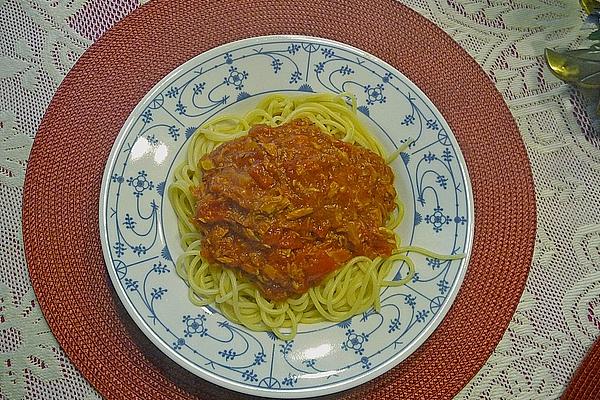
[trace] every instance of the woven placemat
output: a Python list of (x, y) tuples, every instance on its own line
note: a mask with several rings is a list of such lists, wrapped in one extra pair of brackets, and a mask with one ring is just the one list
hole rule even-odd
[(301, 34), (334, 39), (363, 49), (392, 64), (416, 83), (442, 112), (457, 137), (468, 165), (474, 191), (476, 219), (474, 248), (467, 275), (453, 307), (440, 326), (416, 353), (386, 374), (355, 389), (330, 397), (352, 399), (449, 398), (455, 395), (484, 364), (504, 332), (522, 293), (531, 261), (536, 227), (535, 202), (531, 171), (519, 132), (501, 97), (479, 66), (446, 34), (424, 18), (392, 0), (296, 1), (262, 0), (213, 1), (193, 0), (182, 2), (154, 0), (112, 28), (83, 55), (61, 85), (40, 126), (28, 164), (24, 198), (23, 223), (26, 256), (35, 293), (53, 333), (74, 364), (102, 395), (110, 399), (247, 398), (201, 380), (166, 358), (144, 336), (127, 315), (113, 291), (102, 256), (98, 224), (98, 200), (104, 166), (116, 136), (132, 109), (163, 76), (193, 56), (223, 43), (253, 36), (273, 34)]
[(562, 397), (563, 400), (589, 400), (600, 399), (600, 338), (595, 341), (588, 353), (576, 371)]

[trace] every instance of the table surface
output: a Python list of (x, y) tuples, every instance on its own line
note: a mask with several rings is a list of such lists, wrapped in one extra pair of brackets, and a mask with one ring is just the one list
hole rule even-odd
[[(587, 46), (585, 38), (591, 31), (582, 29), (584, 16), (573, 1), (403, 0), (402, 2), (432, 21), (453, 37), (481, 66), (502, 94), (518, 125), (530, 159), (535, 185), (538, 225), (533, 261), (525, 290), (509, 326), (494, 352), (479, 372), (459, 394), (457, 398), (509, 399), (558, 398), (587, 351), (600, 332), (600, 178), (600, 127), (594, 113), (598, 95), (592, 92), (584, 94), (554, 78), (544, 65), (543, 48), (574, 48)], [(0, 193), (0, 398), (13, 399), (96, 399), (100, 397), (63, 353), (44, 320), (29, 281), (23, 249), (21, 222), (21, 201), (27, 158), (40, 121), (59, 84), (83, 52), (105, 31), (140, 5), (134, 0), (79, 0), (48, 2), (44, 0), (0, 0)]]

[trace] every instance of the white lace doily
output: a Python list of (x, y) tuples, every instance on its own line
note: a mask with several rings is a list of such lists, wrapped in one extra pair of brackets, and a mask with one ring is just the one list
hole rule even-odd
[[(519, 127), (531, 161), (536, 189), (538, 226), (535, 253), (526, 288), (508, 329), (487, 363), (457, 397), (462, 398), (507, 399), (558, 398), (587, 350), (600, 332), (600, 127), (594, 113), (596, 101), (552, 77), (542, 58), (544, 47), (573, 48), (587, 46), (583, 39), (590, 31), (581, 30), (583, 15), (577, 3), (570, 0), (402, 0), (409, 6), (441, 27), (474, 57), (495, 83), (508, 105)], [(21, 226), (21, 201), (26, 162), (39, 123), (60, 82), (86, 48), (107, 29), (139, 5), (137, 0), (0, 0), (0, 388), (0, 399), (98, 399), (99, 395), (81, 376), (62, 352), (44, 320), (32, 290), (24, 257)]]

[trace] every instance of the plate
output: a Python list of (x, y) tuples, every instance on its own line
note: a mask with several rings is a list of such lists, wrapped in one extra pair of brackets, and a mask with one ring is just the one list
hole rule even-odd
[[(232, 390), (265, 397), (311, 397), (346, 390), (379, 376), (405, 359), (421, 345), (440, 323), (452, 304), (466, 272), (473, 239), (474, 215), (472, 193), (465, 162), (449, 126), (430, 100), (407, 78), (387, 63), (363, 51), (339, 42), (305, 36), (265, 36), (229, 43), (201, 54), (175, 69), (158, 83), (133, 110), (116, 139), (105, 168), (99, 205), (101, 241), (108, 272), (119, 298), (136, 324), (161, 351), (180, 365), (204, 379)], [(405, 205), (405, 218), (397, 230), (404, 244), (420, 246), (442, 254), (466, 254), (462, 260), (442, 261), (413, 254), (417, 272), (410, 283), (402, 287), (382, 289), (380, 313), (370, 310), (342, 322), (300, 326), (298, 335), (291, 341), (282, 341), (269, 333), (251, 331), (226, 319), (213, 307), (196, 307), (188, 301), (186, 283), (176, 275), (174, 262), (181, 253), (175, 216), (166, 194), (174, 168), (183, 158), (187, 140), (199, 125), (220, 113), (241, 114), (255, 106), (265, 95), (279, 92), (291, 95), (310, 92), (351, 92), (357, 97), (359, 117), (389, 153), (411, 138), (415, 142), (391, 164), (396, 177), (395, 186)], [(389, 278), (400, 279), (406, 268), (400, 263)]]

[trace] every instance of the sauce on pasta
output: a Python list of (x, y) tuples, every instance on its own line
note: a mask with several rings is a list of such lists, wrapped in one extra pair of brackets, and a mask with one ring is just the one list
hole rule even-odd
[(202, 158), (199, 164), (203, 171), (201, 183), (193, 192), (196, 198), (195, 220), (202, 234), (201, 255), (209, 262), (228, 268), (240, 270), (256, 284), (267, 299), (282, 300), (294, 295), (304, 293), (319, 283), (331, 272), (357, 256), (376, 257), (389, 257), (396, 246), (394, 234), (384, 226), (395, 207), (396, 192), (393, 185), (394, 176), (391, 169), (380, 156), (363, 147), (344, 142), (324, 133), (308, 120), (297, 119), (277, 127), (259, 125), (252, 127), (246, 136), (224, 143)]

